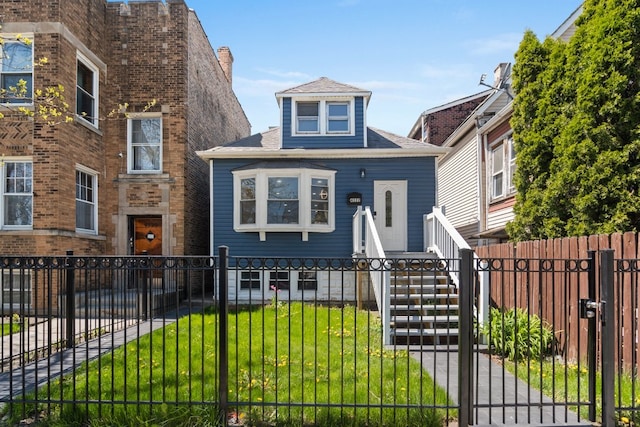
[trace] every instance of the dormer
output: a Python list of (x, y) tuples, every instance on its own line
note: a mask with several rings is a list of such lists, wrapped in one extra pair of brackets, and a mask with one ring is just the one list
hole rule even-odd
[(363, 148), (367, 146), (366, 135), (366, 109), (371, 96), (371, 92), (322, 77), (318, 80), (276, 93), (276, 98), (280, 107), (281, 117), (281, 149), (288, 149), (302, 148), (306, 149), (323, 148)]

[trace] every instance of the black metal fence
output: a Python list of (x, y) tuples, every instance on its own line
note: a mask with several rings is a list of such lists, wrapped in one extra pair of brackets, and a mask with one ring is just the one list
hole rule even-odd
[[(2, 289), (0, 399), (2, 423), (52, 418), (71, 423), (88, 421), (127, 425), (156, 422), (174, 425), (199, 425), (193, 419), (222, 426), (283, 423), (319, 425), (440, 425), (454, 419), (461, 424), (578, 423), (597, 419), (605, 425), (625, 421), (637, 423), (640, 398), (637, 381), (638, 342), (638, 260), (616, 260), (607, 252), (581, 260), (475, 259), (469, 250), (456, 262), (428, 258), (379, 260), (363, 259), (300, 259), (231, 257), (223, 247), (218, 257), (10, 257), (0, 258)], [(376, 294), (376, 285), (389, 282), (387, 300)], [(460, 285), (452, 287), (447, 277), (454, 272)], [(379, 311), (377, 301), (389, 301), (389, 307)]]

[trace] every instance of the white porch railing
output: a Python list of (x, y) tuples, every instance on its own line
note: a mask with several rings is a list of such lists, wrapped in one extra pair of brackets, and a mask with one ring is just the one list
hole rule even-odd
[(373, 263), (379, 263), (379, 265), (370, 266), (366, 266), (367, 271), (369, 272), (370, 282), (373, 289), (382, 324), (383, 336), (383, 341), (385, 345), (391, 345), (390, 326), (390, 284), (391, 280), (390, 269), (390, 265), (383, 248), (375, 225), (373, 216), (369, 207), (362, 209), (360, 206), (353, 217), (353, 249), (354, 257), (362, 255), (369, 261)]
[[(469, 245), (453, 226), (446, 217), (442, 209), (438, 207), (433, 207), (432, 213), (425, 215), (423, 225), (425, 251), (433, 252), (440, 258), (446, 260), (450, 266), (449, 275), (456, 286), (459, 287), (460, 283), (459, 277), (461, 256), (460, 255), (460, 249), (472, 249)], [(478, 262), (478, 257), (474, 254), (474, 274), (478, 277), (480, 289), (478, 295), (477, 305), (475, 308), (478, 322), (482, 324), (488, 321), (489, 310), (488, 291), (488, 272), (485, 267), (479, 272), (477, 268)]]

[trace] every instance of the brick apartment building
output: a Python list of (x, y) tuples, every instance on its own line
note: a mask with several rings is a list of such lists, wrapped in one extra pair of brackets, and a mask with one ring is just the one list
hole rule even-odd
[[(0, 205), (0, 253), (15, 255), (61, 255), (70, 250), (79, 255), (122, 255), (146, 253), (166, 256), (208, 254), (208, 168), (194, 152), (209, 148), (216, 142), (232, 141), (250, 134), (250, 125), (232, 89), (232, 55), (227, 47), (219, 47), (217, 58), (194, 11), (182, 0), (149, 0), (122, 2), (99, 0), (0, 0), (1, 34), (4, 40), (4, 56), (0, 61), (2, 87), (6, 88), (20, 79), (26, 79), (30, 97), (34, 89), (60, 84), (64, 86), (66, 99), (74, 115), (73, 122), (48, 125), (38, 118), (28, 119), (15, 111), (18, 106), (35, 107), (30, 99), (3, 99), (0, 108), (5, 117), (0, 122), (0, 170), (2, 174)], [(126, 102), (130, 115), (107, 118), (110, 112)], [(27, 37), (32, 43), (13, 43), (17, 34)], [(48, 65), (37, 65), (37, 59), (48, 57)], [(150, 109), (144, 107), (153, 100), (157, 101)]]
[[(195, 153), (217, 143), (235, 140), (250, 134), (250, 125), (232, 89), (232, 55), (227, 47), (219, 47), (216, 55), (196, 15), (183, 0), (139, 0), (119, 3), (103, 0), (0, 0), (0, 33), (3, 43), (0, 61), (0, 83), (6, 89), (22, 80), (27, 82), (27, 95), (18, 98), (0, 94), (0, 182), (0, 257), (4, 261), (0, 268), (0, 310), (40, 311), (52, 302), (57, 307), (60, 284), (56, 279), (48, 288), (30, 268), (10, 266), (8, 255), (63, 255), (70, 249), (77, 255), (209, 255), (208, 166)], [(40, 117), (28, 118), (17, 109), (38, 110), (37, 89), (62, 84), (72, 121), (49, 125)], [(77, 282), (78, 289), (131, 288), (130, 279)], [(109, 115), (127, 103), (127, 114)], [(41, 66), (39, 58), (47, 57), (48, 63)]]

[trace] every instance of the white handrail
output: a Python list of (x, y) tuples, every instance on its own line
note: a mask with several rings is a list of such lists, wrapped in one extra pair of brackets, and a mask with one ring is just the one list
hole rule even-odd
[(362, 236), (363, 236), (362, 222), (363, 210), (361, 206), (358, 207), (352, 218), (352, 252), (354, 255), (364, 253), (364, 244)]
[[(449, 274), (452, 280), (458, 288), (460, 284), (459, 278), (460, 266), (460, 249), (472, 249), (465, 240), (445, 216), (441, 208), (437, 207), (433, 207), (433, 212), (424, 216), (424, 222), (423, 226), (425, 250), (435, 253), (438, 257), (447, 261), (450, 267)], [(488, 298), (488, 276), (486, 272), (479, 272), (477, 267), (479, 260), (474, 252), (474, 273), (479, 281), (479, 295), (475, 309), (478, 322), (482, 324), (488, 321), (489, 302)]]
[[(383, 341), (385, 345), (391, 344), (390, 329), (390, 263), (387, 261), (385, 253), (378, 234), (370, 207), (365, 207), (363, 211), (360, 207), (354, 215), (353, 220), (354, 255), (364, 253), (367, 261), (379, 263), (373, 266), (367, 265), (371, 284), (379, 311), (382, 324), (383, 336)], [(364, 241), (362, 241), (362, 236), (364, 228)]]
[(459, 275), (458, 275), (460, 264), (460, 249), (471, 249), (469, 245), (448, 220), (440, 208), (434, 207), (432, 213), (424, 215), (424, 222), (423, 227), (425, 247), (427, 251), (435, 253), (439, 258), (447, 260), (450, 266), (449, 273), (455, 285), (459, 287)]

